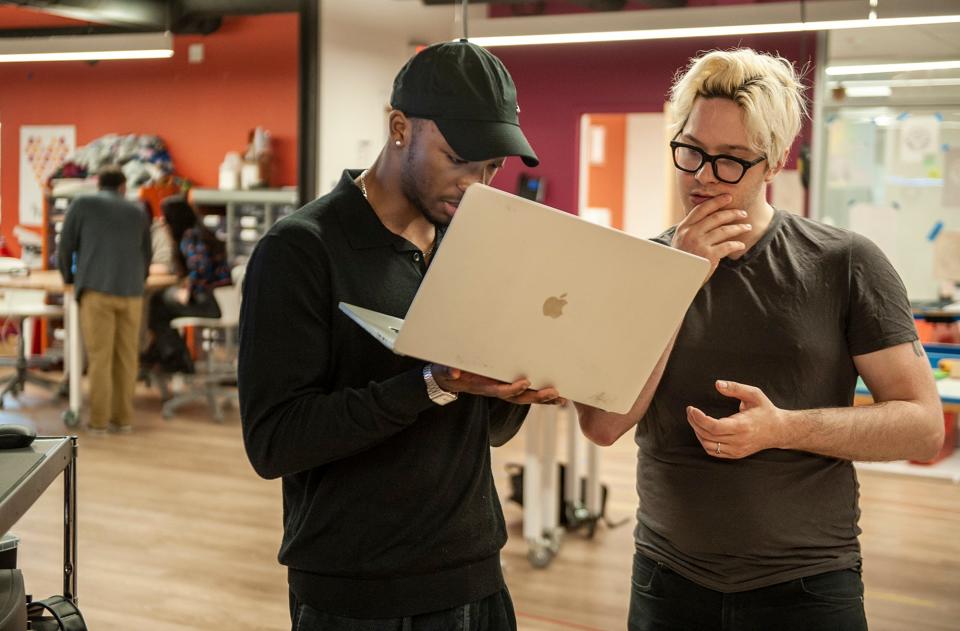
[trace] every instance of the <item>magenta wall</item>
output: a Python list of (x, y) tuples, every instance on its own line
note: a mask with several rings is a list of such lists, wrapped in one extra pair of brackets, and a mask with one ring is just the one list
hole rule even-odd
[[(571, 45), (505, 47), (491, 49), (504, 62), (516, 82), (519, 96), (521, 126), (541, 160), (541, 165), (535, 169), (526, 168), (518, 159), (510, 159), (494, 183), (504, 190), (515, 191), (518, 176), (522, 171), (542, 176), (546, 179), (546, 203), (551, 206), (576, 213), (578, 194), (579, 119), (583, 113), (661, 112), (675, 72), (686, 65), (690, 57), (704, 50), (745, 46), (761, 51), (774, 52), (794, 61), (799, 69), (811, 61), (810, 78), (816, 49), (815, 34), (793, 34), (788, 35), (709, 39), (698, 38), (658, 41)], [(809, 138), (809, 121), (801, 135)]]

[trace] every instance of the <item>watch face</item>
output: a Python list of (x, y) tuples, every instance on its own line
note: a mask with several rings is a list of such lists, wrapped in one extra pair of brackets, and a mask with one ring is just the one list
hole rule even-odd
[(424, 365), (423, 374), (428, 396), (433, 402), (439, 405), (445, 405), (457, 399), (457, 394), (448, 392), (442, 389), (436, 381), (432, 373), (431, 364)]
[(433, 397), (431, 397), (433, 401), (440, 405), (445, 405), (454, 401), (457, 399), (457, 395), (455, 393), (451, 393), (444, 391), (440, 391)]

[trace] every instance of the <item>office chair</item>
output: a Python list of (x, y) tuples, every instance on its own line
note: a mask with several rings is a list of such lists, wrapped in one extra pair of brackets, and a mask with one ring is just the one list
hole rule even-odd
[(182, 317), (171, 320), (171, 326), (183, 333), (189, 327), (194, 328), (195, 373), (185, 376), (186, 390), (168, 398), (168, 385), (161, 378), (160, 383), (161, 392), (165, 402), (162, 407), (162, 414), (165, 419), (172, 418), (180, 406), (197, 401), (206, 401), (216, 422), (222, 422), (225, 404), (237, 398), (236, 381), (236, 330), (239, 324), (241, 290), (244, 268), (239, 266), (232, 269), (233, 285), (213, 288), (213, 294), (221, 312), (220, 318), (198, 317)]
[[(0, 382), (0, 409), (3, 409), (4, 399), (8, 393), (16, 397), (23, 392), (26, 384), (31, 383), (60, 394), (63, 389), (60, 382), (31, 373), (28, 368), (46, 363), (27, 357), (27, 350), (32, 342), (33, 320), (37, 318), (62, 318), (64, 314), (64, 307), (46, 304), (46, 294), (45, 290), (5, 288), (0, 303), (0, 317), (7, 321), (14, 320), (18, 332), (17, 353), (13, 366), (17, 369), (13, 375)], [(30, 272), (22, 260), (7, 257), (0, 257), (0, 276), (25, 276)]]

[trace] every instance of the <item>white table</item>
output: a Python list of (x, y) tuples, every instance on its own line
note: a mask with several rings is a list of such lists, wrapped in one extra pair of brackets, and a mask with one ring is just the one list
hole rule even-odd
[[(83, 366), (82, 337), (79, 319), (79, 306), (75, 299), (71, 285), (65, 285), (59, 270), (34, 270), (28, 276), (0, 277), (0, 288), (37, 289), (56, 294), (63, 294), (66, 323), (64, 345), (65, 376), (68, 380), (69, 388), (68, 407), (63, 414), (63, 420), (69, 428), (79, 424), (82, 402), (82, 382)], [(176, 284), (178, 278), (172, 274), (152, 274), (147, 278), (146, 287), (148, 292)]]

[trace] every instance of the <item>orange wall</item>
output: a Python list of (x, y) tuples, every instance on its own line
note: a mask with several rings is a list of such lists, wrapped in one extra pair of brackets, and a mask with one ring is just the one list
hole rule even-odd
[(590, 125), (605, 128), (605, 148), (604, 165), (589, 165), (588, 206), (606, 208), (610, 210), (611, 228), (623, 229), (624, 216), (626, 128), (626, 114), (590, 114)]
[[(220, 30), (208, 36), (175, 37), (175, 56), (168, 60), (15, 64), (0, 64), (0, 232), (15, 252), (20, 251), (11, 232), (19, 220), (19, 126), (75, 124), (78, 147), (108, 133), (156, 134), (166, 142), (177, 173), (199, 186), (217, 187), (219, 165), (227, 151), (245, 149), (249, 130), (259, 125), (272, 131), (275, 159), (273, 186), (296, 185), (297, 169), (298, 17), (292, 13), (226, 18)], [(197, 41), (205, 44), (205, 60), (198, 65), (187, 62), (187, 46)]]

